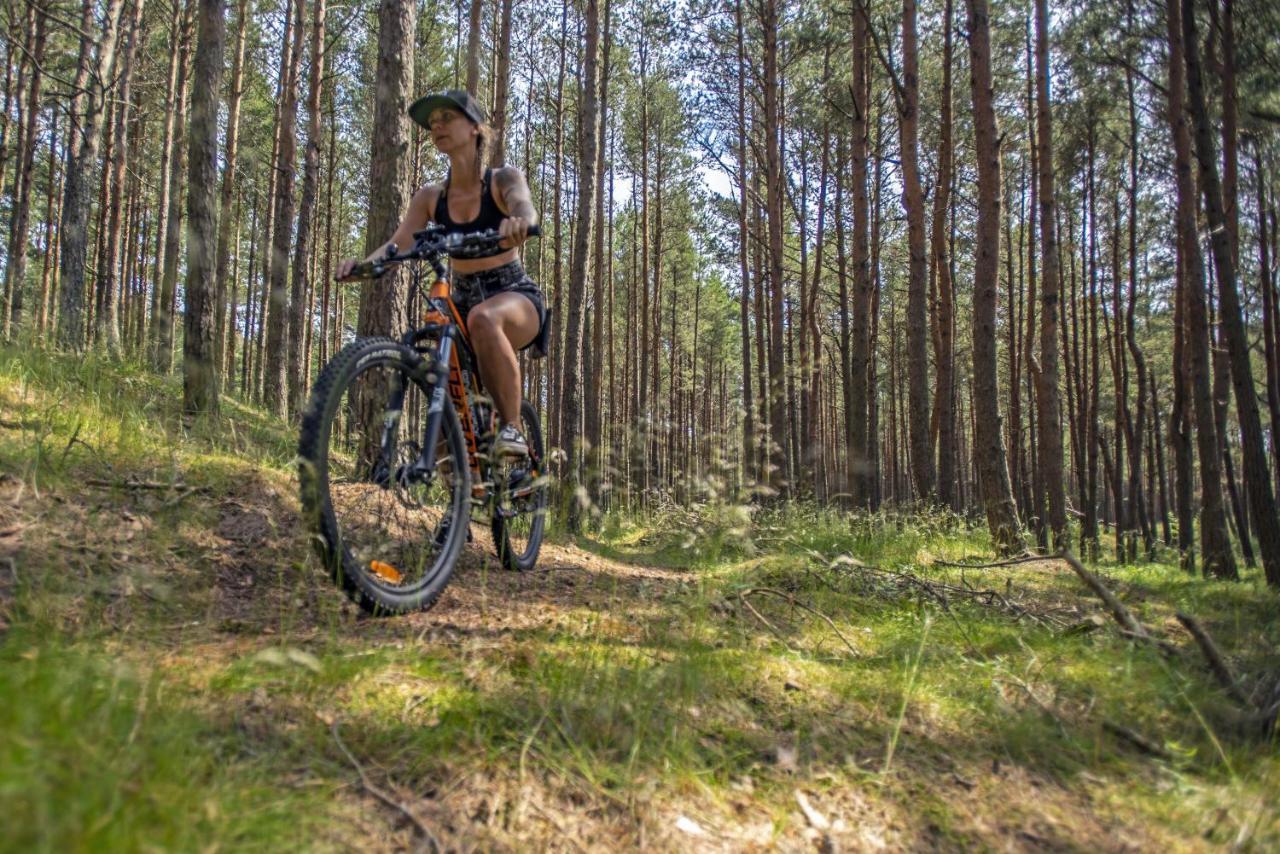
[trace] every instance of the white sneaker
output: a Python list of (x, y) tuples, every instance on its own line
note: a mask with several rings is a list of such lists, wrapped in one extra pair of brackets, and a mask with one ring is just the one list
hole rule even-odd
[(527, 441), (520, 431), (512, 424), (504, 424), (499, 431), (492, 446), (492, 452), (496, 457), (505, 458), (523, 458), (528, 456), (529, 452)]

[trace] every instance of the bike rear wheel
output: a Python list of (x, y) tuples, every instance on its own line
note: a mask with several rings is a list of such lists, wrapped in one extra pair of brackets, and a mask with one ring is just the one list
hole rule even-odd
[(548, 499), (549, 479), (545, 473), (544, 449), (539, 418), (533, 406), (527, 400), (522, 403), (520, 428), (529, 445), (529, 458), (515, 463), (494, 461), (492, 467), (494, 482), (494, 501), (491, 519), (491, 529), (498, 556), (503, 566), (512, 571), (528, 572), (535, 567), (545, 533)]
[(445, 370), (412, 349), (388, 338), (361, 339), (347, 346), (325, 367), (315, 385), (303, 419), (299, 450), (299, 469), (304, 517), (312, 527), (314, 546), (328, 571), (359, 606), (369, 613), (399, 613), (431, 607), (447, 583), (467, 537), (470, 506), (470, 478), (465, 441), (456, 412), (445, 394), (433, 468), (426, 470), (422, 453), (431, 397)]

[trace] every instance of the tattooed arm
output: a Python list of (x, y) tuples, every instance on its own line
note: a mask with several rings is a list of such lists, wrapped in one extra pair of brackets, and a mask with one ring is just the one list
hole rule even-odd
[(502, 246), (517, 248), (526, 240), (529, 226), (538, 224), (538, 216), (532, 202), (530, 191), (525, 178), (517, 167), (503, 167), (494, 171), (492, 191), (495, 203), (508, 216), (502, 222), (499, 230), (504, 239)]

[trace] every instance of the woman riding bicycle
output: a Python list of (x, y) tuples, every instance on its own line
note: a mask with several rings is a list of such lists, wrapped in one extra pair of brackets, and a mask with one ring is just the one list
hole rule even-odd
[[(538, 341), (547, 317), (542, 292), (522, 268), (518, 250), (528, 237), (528, 229), (538, 222), (524, 175), (516, 167), (482, 168), (490, 135), (481, 106), (466, 92), (453, 90), (420, 98), (409, 107), (410, 118), (429, 131), (436, 149), (449, 157), (449, 170), (444, 182), (428, 184), (417, 191), (394, 235), (365, 259), (370, 262), (385, 256), (390, 244), (402, 249), (413, 244), (413, 235), (432, 221), (450, 233), (471, 233), (494, 228), (503, 238), (497, 249), (483, 256), (452, 257), (452, 295), (467, 327), (484, 386), (492, 396), (500, 423), (491, 451), (501, 457), (525, 457), (529, 446), (520, 431), (521, 377), (517, 353)], [(348, 258), (337, 265), (336, 278), (344, 278), (360, 261)]]

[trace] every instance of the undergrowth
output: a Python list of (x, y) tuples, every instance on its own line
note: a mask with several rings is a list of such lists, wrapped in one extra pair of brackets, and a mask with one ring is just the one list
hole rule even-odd
[[(1130, 567), (1105, 558), (1092, 567), (1173, 653), (1125, 639), (1065, 565), (1052, 562), (980, 569), (946, 565), (991, 561), (986, 535), (950, 513), (851, 515), (812, 503), (763, 508), (717, 498), (644, 516), (606, 515), (593, 536), (547, 547), (542, 572), (517, 576), (497, 570), (481, 531), (436, 610), (386, 621), (360, 620), (312, 560), (295, 514), (292, 429), (231, 396), (214, 422), (184, 423), (179, 382), (126, 363), (0, 349), (0, 759), (0, 810), (10, 818), (0, 849), (406, 848), (424, 842), (415, 825), (370, 792), (370, 785), (410, 812), (449, 848), (797, 848), (814, 843), (851, 848), (1273, 849), (1280, 845), (1276, 736), (1233, 726), (1229, 702), (1172, 616), (1189, 610), (1210, 627), (1248, 691), (1264, 691), (1276, 681), (1280, 602), (1255, 573), (1236, 585), (1183, 575), (1172, 556)], [(1136, 734), (1156, 756), (1116, 732)]]

